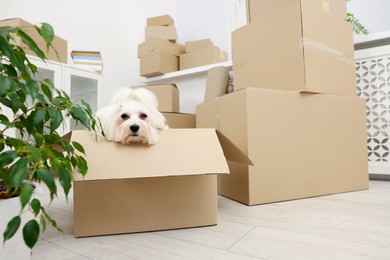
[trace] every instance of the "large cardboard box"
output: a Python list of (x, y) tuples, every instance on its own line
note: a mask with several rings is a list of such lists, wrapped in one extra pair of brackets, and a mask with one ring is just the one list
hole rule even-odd
[[(38, 46), (44, 53), (49, 60), (56, 61), (64, 63), (67, 63), (67, 41), (57, 36), (55, 36), (52, 42), (52, 46), (47, 51), (46, 43), (39, 34), (32, 24), (20, 18), (11, 18), (13, 19), (8, 19), (0, 21), (0, 26), (22, 27), (27, 34), (36, 42)], [(27, 45), (23, 43), (20, 38), (16, 43), (17, 45), (22, 47), (26, 53), (30, 55), (37, 56), (34, 52), (28, 49)], [(58, 54), (57, 57), (56, 50)]]
[(171, 55), (178, 56), (183, 53), (184, 53), (185, 49), (185, 46), (181, 44), (175, 43), (168, 40), (156, 37), (151, 37), (142, 43), (138, 45), (138, 57), (140, 57), (151, 52), (155, 50), (164, 52)]
[(175, 84), (162, 84), (160, 85), (148, 85), (138, 86), (144, 88), (145, 88), (153, 92), (156, 96), (158, 100), (159, 106), (159, 111), (164, 112), (179, 112), (180, 107), (179, 98), (179, 91)]
[(159, 51), (153, 51), (140, 57), (140, 75), (146, 77), (151, 77), (171, 72), (178, 71), (179, 69), (179, 57), (172, 55)]
[(248, 205), (268, 203), (366, 189), (368, 188), (368, 172), (365, 101), (359, 98), (336, 95), (301, 93), (294, 91), (287, 91), (251, 88), (246, 88), (221, 97), (215, 100), (197, 106), (197, 127), (214, 127), (220, 131), (249, 157), (252, 161), (254, 166), (248, 166), (237, 163), (229, 163), (231, 174), (227, 176), (221, 176), (218, 180), (218, 190), (219, 194)]
[(247, 87), (254, 87), (289, 90), (299, 90), (318, 93), (325, 93), (356, 96), (356, 87), (353, 39), (351, 25), (347, 22), (328, 14), (304, 1), (295, 0), (269, 13), (265, 16), (257, 19), (232, 33), (232, 50), (233, 54), (234, 86), (236, 90)]
[(163, 15), (159, 16), (147, 18), (147, 26), (169, 26), (174, 25), (174, 19), (169, 15)]
[(186, 53), (181, 55), (179, 60), (180, 64), (180, 70), (182, 70), (205, 65), (217, 63), (225, 61), (227, 61), (228, 57), (228, 54), (224, 51), (214, 46), (210, 47), (209, 47), (194, 51), (190, 53)]
[(165, 117), (167, 121), (169, 128), (196, 128), (196, 115), (192, 114), (179, 113), (175, 113), (163, 112), (163, 114)]
[[(295, 0), (247, 0), (247, 18), (248, 22), (250, 22), (257, 18), (265, 15), (269, 12), (285, 4), (287, 4)], [(321, 9), (325, 12), (336, 16), (344, 20), (347, 18), (347, 5), (345, 0), (301, 0), (307, 2)]]
[(201, 49), (214, 46), (213, 42), (209, 39), (204, 39), (200, 40), (188, 41), (185, 43), (185, 52), (187, 53), (195, 51)]
[(155, 37), (164, 39), (169, 40), (173, 42), (176, 42), (177, 40), (177, 32), (175, 26), (147, 26), (145, 29), (145, 40), (149, 39), (151, 37)]
[[(89, 171), (83, 178), (80, 174), (74, 174), (74, 236), (79, 237), (160, 230), (213, 225), (217, 224), (217, 197), (216, 174), (224, 174), (229, 172), (226, 160), (230, 151), (236, 152), (237, 148), (223, 140), (220, 144), (214, 129), (167, 129), (162, 132), (160, 142), (155, 145), (150, 146), (138, 144), (126, 145), (104, 141), (96, 142), (88, 131), (72, 131), (70, 140), (80, 142), (86, 150)], [(221, 150), (221, 144), (227, 145), (225, 150)]]

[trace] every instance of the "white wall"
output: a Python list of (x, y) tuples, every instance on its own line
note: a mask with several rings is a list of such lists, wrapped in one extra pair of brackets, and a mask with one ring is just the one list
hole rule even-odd
[[(102, 54), (104, 65), (104, 86), (103, 93), (104, 99), (103, 104), (107, 103), (114, 91), (123, 86), (136, 85), (144, 80), (139, 74), (139, 61), (137, 57), (137, 47), (144, 39), (144, 29), (147, 17), (169, 14), (175, 19), (177, 15), (177, 0), (115, 0), (107, 1), (85, 0), (33, 0), (1, 0), (0, 19), (19, 17), (34, 24), (42, 22), (47, 22), (53, 26), (56, 34), (68, 41), (68, 53), (73, 50), (99, 50)], [(71, 63), (70, 56), (67, 62)]]
[(355, 17), (359, 19), (362, 24), (368, 29), (370, 34), (390, 30), (390, 20), (389, 16), (390, 8), (390, 0), (349, 0), (348, 3), (348, 12), (353, 13)]

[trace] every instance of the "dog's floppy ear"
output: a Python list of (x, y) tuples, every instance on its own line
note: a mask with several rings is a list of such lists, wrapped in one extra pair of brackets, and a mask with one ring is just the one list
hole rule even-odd
[(115, 117), (116, 115), (120, 110), (120, 105), (113, 104), (108, 106), (103, 107), (96, 112), (95, 115), (99, 120), (102, 127), (106, 135), (106, 139), (107, 137), (110, 141), (114, 134), (113, 131), (116, 119)]

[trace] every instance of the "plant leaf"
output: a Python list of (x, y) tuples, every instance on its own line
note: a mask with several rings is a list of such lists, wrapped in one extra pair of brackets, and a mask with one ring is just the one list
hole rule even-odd
[(77, 158), (77, 166), (79, 170), (82, 175), (85, 175), (88, 169), (87, 163), (85, 159), (81, 156)]
[(8, 165), (14, 161), (17, 155), (16, 151), (10, 150), (12, 151), (7, 151), (3, 153), (0, 154), (0, 168), (2, 168)]
[(27, 146), (26, 149), (30, 151), (33, 159), (34, 161), (38, 161), (42, 160), (42, 155), (40, 149), (34, 146)]
[(61, 164), (59, 167), (59, 179), (60, 183), (64, 190), (65, 195), (67, 200), (68, 194), (72, 186), (71, 184), (71, 180), (72, 180), (68, 170), (63, 166)]
[(35, 215), (36, 217), (39, 213), (41, 208), (41, 204), (39, 200), (34, 198), (31, 202), (31, 208), (32, 208)]
[(28, 93), (31, 97), (34, 100), (37, 96), (39, 92), (38, 93), (39, 87), (39, 86), (37, 82), (38, 81), (32, 80), (28, 80), (26, 83), (27, 88), (28, 92)]
[(79, 151), (85, 155), (86, 155), (85, 151), (82, 145), (79, 143), (75, 141), (72, 141), (72, 145)]
[(79, 120), (83, 126), (84, 125), (87, 129), (90, 129), (90, 121), (88, 117), (84, 111), (80, 107), (74, 106), (70, 109), (70, 113), (72, 116), (74, 120), (75, 118), (78, 122)]
[(10, 178), (11, 186), (17, 190), (20, 186), (23, 180), (25, 180), (27, 176), (28, 164), (28, 159), (26, 158), (20, 158), (12, 167), (10, 173)]
[(22, 189), (19, 197), (22, 205), (22, 210), (30, 200), (34, 189), (33, 189), (32, 185), (28, 184), (26, 184)]
[(22, 40), (37, 56), (43, 60), (47, 59), (46, 58), (45, 54), (42, 51), (38, 46), (34, 40), (22, 30), (20, 28), (18, 31), (18, 35), (20, 36)]
[(32, 219), (25, 224), (23, 228), (23, 237), (26, 244), (30, 249), (32, 249), (38, 240), (40, 230), (39, 229), (39, 225), (35, 219)]
[(40, 27), (36, 27), (39, 33), (44, 39), (46, 43), (47, 49), (48, 50), (54, 38), (54, 31), (51, 25), (46, 23), (42, 23)]
[(16, 216), (10, 220), (7, 225), (6, 229), (3, 234), (3, 246), (5, 242), (11, 238), (12, 238), (19, 228), (21, 223), (21, 219), (20, 216)]
[(0, 76), (0, 96), (4, 96), (10, 91), (15, 88), (16, 84), (11, 78), (4, 76)]
[(55, 131), (60, 125), (62, 121), (63, 117), (61, 112), (54, 108), (49, 108), (48, 112), (50, 116), (50, 128), (51, 132)]
[(54, 195), (57, 195), (57, 189), (54, 178), (53, 177), (47, 169), (42, 168), (37, 171), (37, 173), (38, 177), (45, 183), (48, 188), (49, 188), (50, 192), (51, 199), (53, 199)]

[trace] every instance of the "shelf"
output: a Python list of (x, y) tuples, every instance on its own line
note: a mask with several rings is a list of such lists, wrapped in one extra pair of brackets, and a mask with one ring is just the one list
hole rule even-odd
[(144, 83), (149, 84), (172, 83), (179, 79), (183, 79), (193, 77), (199, 75), (207, 74), (208, 70), (212, 68), (221, 66), (228, 67), (231, 71), (232, 69), (232, 61), (227, 61), (225, 62), (212, 64), (194, 68), (178, 71), (165, 74), (164, 75), (147, 78), (144, 79)]
[(354, 38), (354, 42), (355, 50), (359, 50), (388, 45), (390, 44), (390, 31), (384, 31), (382, 32), (365, 35), (355, 35)]

